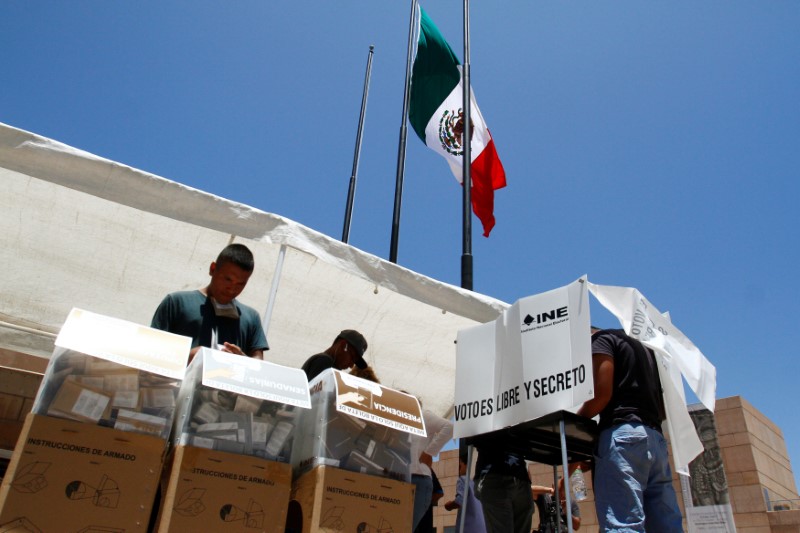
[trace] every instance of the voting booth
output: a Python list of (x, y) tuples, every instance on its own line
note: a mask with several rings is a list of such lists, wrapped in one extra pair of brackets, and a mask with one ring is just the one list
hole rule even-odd
[[(559, 457), (565, 472), (569, 463), (592, 459), (592, 442), (597, 431), (595, 422), (575, 414), (575, 409), (594, 396), (590, 339), (589, 292), (617, 318), (625, 333), (653, 351), (658, 367), (666, 414), (662, 427), (670, 436), (670, 452), (677, 474), (688, 475), (688, 463), (704, 450), (686, 406), (683, 380), (707, 409), (713, 411), (716, 391), (716, 369), (697, 347), (672, 322), (668, 313), (661, 312), (637, 289), (630, 287), (597, 285), (589, 282), (585, 276), (568, 286), (519, 300), (494, 321), (459, 331), (456, 376), (454, 436), (462, 438), (472, 447), (497, 446), (531, 460), (554, 465), (554, 483)], [(567, 511), (570, 515), (570, 493), (567, 489)]]
[(0, 531), (146, 531), (161, 472), (176, 401), (192, 339), (74, 308), (61, 329), (31, 413), (27, 418), (0, 490)]
[[(554, 483), (558, 464), (567, 472), (567, 463), (592, 459), (592, 444), (596, 431), (596, 423), (569, 411), (594, 397), (590, 336), (589, 295), (585, 278), (581, 278), (570, 285), (517, 301), (495, 321), (459, 331), (456, 376), (454, 437), (465, 439), (469, 447), (493, 447), (516, 453), (527, 460), (554, 465)], [(567, 489), (567, 510), (571, 495)]]
[(585, 279), (581, 278), (568, 286), (518, 300), (495, 321), (459, 331), (456, 374), (454, 437), (461, 438), (481, 434), (512, 426), (579, 405), (594, 397), (590, 337), (589, 297)]
[(293, 441), (297, 433), (298, 413), (310, 407), (308, 384), (305, 373), (301, 370), (207, 348), (200, 348), (188, 368), (180, 392), (172, 440), (174, 445), (167, 462), (169, 470), (159, 515), (159, 531), (166, 532), (217, 530), (228, 527), (240, 527), (253, 532), (280, 533), (284, 531), (292, 478), (289, 462)]

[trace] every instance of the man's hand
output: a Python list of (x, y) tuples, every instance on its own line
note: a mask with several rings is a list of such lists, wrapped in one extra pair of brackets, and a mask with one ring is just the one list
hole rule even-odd
[(242, 349), (236, 345), (225, 341), (221, 348), (221, 352), (222, 351), (238, 355), (245, 355)]
[(432, 467), (433, 456), (424, 452), (420, 455), (419, 460), (419, 462), (428, 466), (428, 467)]
[(202, 347), (203, 346), (199, 346), (192, 348), (189, 353), (189, 356), (187, 364), (191, 362), (197, 353)]
[(445, 503), (444, 506), (447, 511), (451, 511), (460, 508), (459, 504), (453, 500), (452, 500)]

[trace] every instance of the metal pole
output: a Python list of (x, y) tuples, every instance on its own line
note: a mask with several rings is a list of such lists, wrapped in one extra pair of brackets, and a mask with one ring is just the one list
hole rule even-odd
[(361, 106), (352, 171), (350, 179), (346, 208), (342, 238), (343, 243), (348, 243), (349, 239), (351, 221), (358, 168), (363, 131), (363, 126), (366, 110), (371, 72), (371, 68), (374, 49), (374, 45), (370, 45), (369, 50)]
[(558, 493), (558, 475), (557, 466), (553, 464), (553, 484), (554, 492), (553, 499), (556, 506), (556, 523), (557, 533), (561, 533), (562, 530), (560, 517), (561, 515), (560, 501), (560, 497)]
[(399, 235), (400, 213), (402, 197), (407, 131), (407, 121), (410, 97), (410, 86), (411, 78), (414, 28), (414, 24), (417, 7), (417, 0), (411, 0), (411, 10), (407, 54), (406, 74), (403, 105), (398, 151), (395, 194), (390, 247), (390, 262), (397, 263), (397, 255)]
[(473, 457), (474, 445), (468, 445), (467, 458), (467, 466), (465, 474), (465, 480), (464, 491), (462, 497), (461, 520), (457, 525), (459, 533), (464, 533), (467, 512), (468, 498), (470, 485), (470, 481)]
[(281, 245), (273, 276), (272, 282), (267, 304), (262, 322), (262, 327), (266, 335), (268, 333), (272, 315), (282, 274), (282, 270), (286, 253), (286, 245)]
[[(569, 533), (573, 533), (571, 503), (571, 489), (569, 482), (566, 441), (565, 434), (565, 422), (563, 416), (562, 416), (559, 423), (562, 461), (562, 471), (564, 483), (566, 512), (567, 520), (567, 530)], [(557, 494), (557, 486), (555, 495), (557, 499), (557, 506), (560, 505), (560, 495)], [(559, 532), (561, 531), (560, 520), (560, 512), (559, 510), (558, 522)]]
[(469, 0), (464, 0), (464, 22), (463, 26), (464, 36), (464, 61), (462, 73), (463, 95), (463, 113), (464, 123), (462, 144), (463, 148), (462, 163), (462, 177), (463, 184), (462, 197), (463, 201), (462, 208), (462, 227), (461, 287), (469, 290), (473, 290), (473, 271), (471, 215), (471, 142), (472, 134), (471, 111), (470, 58), (469, 52), (470, 48), (469, 31)]

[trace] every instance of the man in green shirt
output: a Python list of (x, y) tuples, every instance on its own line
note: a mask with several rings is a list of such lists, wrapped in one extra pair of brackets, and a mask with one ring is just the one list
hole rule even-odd
[(162, 301), (156, 310), (150, 327), (193, 338), (189, 361), (200, 348), (204, 346), (240, 355), (263, 359), (263, 352), (269, 348), (258, 311), (235, 300), (244, 289), (254, 269), (253, 253), (243, 244), (230, 244), (222, 250), (216, 260), (210, 264), (209, 273), (211, 278), (209, 284), (202, 289), (170, 293)]

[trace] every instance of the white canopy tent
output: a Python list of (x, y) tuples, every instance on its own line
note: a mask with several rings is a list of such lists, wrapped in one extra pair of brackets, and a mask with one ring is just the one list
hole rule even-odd
[(233, 241), (246, 243), (256, 255), (256, 270), (240, 299), (263, 314), (271, 348), (265, 358), (279, 364), (298, 368), (308, 356), (327, 348), (342, 328), (358, 328), (370, 343), (366, 356), (384, 385), (417, 394), (428, 409), (448, 416), (453, 404), (456, 348), (454, 343), (459, 329), (494, 320), (508, 307), (506, 303), (432, 279), (352, 247), (285, 218), (236, 203), (0, 123), (1, 231), (4, 245), (0, 251), (0, 350), (47, 358), (52, 353), (54, 336), (73, 307), (148, 325), (155, 308), (167, 292), (202, 287), (208, 282), (208, 266), (225, 245)]

